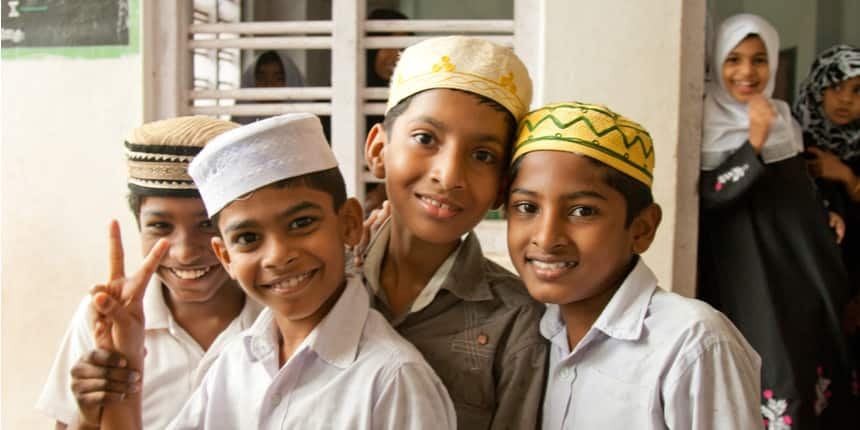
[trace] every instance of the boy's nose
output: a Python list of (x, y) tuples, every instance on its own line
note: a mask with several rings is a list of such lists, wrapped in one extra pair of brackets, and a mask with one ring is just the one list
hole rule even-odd
[(567, 240), (561, 227), (561, 221), (556, 217), (551, 214), (545, 214), (539, 218), (536, 231), (532, 239), (532, 244), (543, 250), (551, 250), (567, 243)]
[(295, 248), (289, 245), (285, 241), (279, 240), (270, 240), (266, 247), (263, 262), (263, 267), (270, 270), (277, 270), (282, 269), (292, 263), (298, 257), (298, 253)]
[(452, 148), (441, 151), (433, 160), (434, 164), (431, 171), (431, 179), (438, 184), (445, 190), (451, 190), (462, 187), (464, 178), (463, 163), (458, 152)]
[(176, 240), (172, 240), (169, 251), (169, 255), (171, 259), (180, 264), (187, 265), (195, 264), (205, 253), (209, 244), (204, 241), (198, 241), (185, 236), (181, 236)]

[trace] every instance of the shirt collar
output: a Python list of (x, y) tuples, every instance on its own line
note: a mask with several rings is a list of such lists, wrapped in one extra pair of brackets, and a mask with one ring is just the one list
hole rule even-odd
[[(143, 301), (145, 320), (145, 330), (169, 329), (173, 319), (172, 314), (165, 301), (163, 283), (157, 276), (153, 275), (150, 280), (145, 293)], [(241, 331), (251, 327), (263, 306), (245, 294), (245, 301), (242, 309), (238, 317)], [(230, 288), (241, 288), (237, 285)]]
[[(640, 257), (634, 268), (627, 276), (592, 326), (592, 329), (597, 329), (614, 338), (622, 340), (638, 340), (643, 332), (644, 322), (653, 294), (657, 287), (657, 278)], [(540, 322), (540, 331), (543, 336), (566, 351), (569, 347), (565, 331), (565, 324), (561, 316), (559, 306), (554, 304), (550, 304)]]
[[(470, 301), (492, 300), (493, 296), (485, 276), (485, 271), (481, 269), (485, 263), (479, 241), (474, 233), (470, 232), (457, 248), (436, 271), (427, 287), (439, 290), (444, 289), (449, 291), (462, 300)], [(370, 242), (364, 261), (363, 271), (368, 284), (374, 293), (378, 293), (381, 287), (379, 281), (381, 273), (381, 267), (390, 238), (391, 227), (390, 218), (380, 229), (377, 234)]]
[[(368, 295), (359, 277), (348, 276), (346, 285), (340, 297), (330, 311), (308, 336), (297, 349), (297, 352), (305, 348), (312, 350), (323, 360), (339, 368), (346, 368), (354, 362), (358, 353), (359, 345), (369, 311), (370, 303)], [(243, 334), (243, 342), (247, 352), (253, 361), (263, 360), (270, 354), (277, 352), (277, 327), (271, 309), (267, 308), (260, 315), (250, 329)]]
[(611, 337), (623, 340), (635, 340), (639, 339), (643, 330), (644, 322), (652, 296), (657, 287), (657, 278), (640, 256), (634, 269), (629, 273), (621, 285), (595, 322), (593, 326)]

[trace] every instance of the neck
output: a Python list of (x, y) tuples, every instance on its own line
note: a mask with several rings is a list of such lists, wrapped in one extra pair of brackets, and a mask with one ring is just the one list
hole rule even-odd
[(389, 304), (396, 315), (401, 313), (418, 295), (429, 282), (433, 275), (450, 255), (454, 252), (459, 244), (459, 240), (453, 242), (440, 244), (428, 242), (414, 235), (397, 216), (393, 215), (391, 221), (391, 232), (380, 272), (380, 283), (387, 296)]
[(232, 281), (227, 281), (211, 299), (204, 302), (184, 302), (175, 299), (169, 289), (162, 285), (165, 301), (175, 321), (200, 345), (202, 349), (207, 350), (218, 336), (241, 312), (245, 303), (245, 295), (239, 287)]
[(328, 314), (341, 296), (346, 286), (346, 281), (344, 280), (340, 287), (314, 312), (309, 316), (302, 318), (292, 319), (280, 314), (273, 309), (274, 317), (275, 322), (278, 328), (279, 340), (279, 366), (283, 366), (295, 352), (296, 350)]
[(607, 288), (601, 288), (602, 292), (595, 296), (582, 300), (560, 305), (560, 312), (566, 327), (570, 351), (573, 351), (588, 332), (610, 301), (628, 275), (636, 265), (637, 258), (633, 258), (631, 263), (609, 281)]

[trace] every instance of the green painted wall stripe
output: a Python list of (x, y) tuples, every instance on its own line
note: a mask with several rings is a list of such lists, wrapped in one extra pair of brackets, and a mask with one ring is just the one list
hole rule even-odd
[(115, 45), (107, 46), (48, 47), (23, 47), (19, 48), (7, 47), (0, 48), (0, 57), (4, 60), (49, 58), (58, 56), (70, 58), (85, 59), (119, 58), (125, 56), (140, 53), (140, 0), (129, 0), (129, 44), (124, 46)]

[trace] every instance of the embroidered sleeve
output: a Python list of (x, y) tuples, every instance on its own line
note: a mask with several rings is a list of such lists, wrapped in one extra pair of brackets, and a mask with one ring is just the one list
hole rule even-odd
[(711, 171), (702, 171), (700, 181), (700, 194), (704, 208), (717, 208), (731, 203), (742, 196), (763, 172), (764, 166), (751, 145), (747, 143), (742, 146), (716, 169)]

